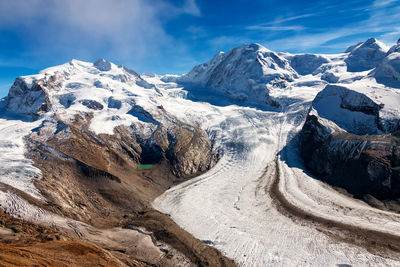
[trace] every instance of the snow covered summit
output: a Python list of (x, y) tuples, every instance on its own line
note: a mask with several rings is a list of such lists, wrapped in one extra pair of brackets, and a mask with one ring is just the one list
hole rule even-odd
[[(101, 59), (93, 63), (74, 60), (64, 64), (46, 69), (36, 75), (24, 76), (17, 78), (8, 95), (7, 109), (16, 113), (30, 115), (35, 118), (48, 112), (58, 114), (68, 120), (76, 114), (95, 111), (96, 116), (92, 121), (93, 127), (96, 123), (96, 120), (101, 117), (101, 121), (111, 121), (107, 125), (129, 124), (132, 114), (127, 114), (135, 105), (134, 99), (127, 97), (134, 94), (130, 91), (140, 87), (145, 93), (146, 89), (155, 88), (145, 81), (135, 72), (123, 66), (119, 66)], [(112, 133), (112, 129), (99, 122), (103, 131)]]
[[(5, 102), (9, 111), (31, 115), (35, 121), (19, 121), (5, 116), (0, 119), (0, 182), (47, 201), (61, 216), (78, 218), (90, 222), (98, 218), (110, 218), (113, 227), (122, 219), (148, 218), (164, 227), (170, 224), (160, 220), (159, 213), (153, 218), (147, 208), (160, 210), (199, 240), (202, 255), (205, 244), (215, 246), (242, 266), (297, 265), (336, 265), (341, 262), (364, 265), (393, 265), (394, 260), (375, 255), (358, 246), (358, 231), (354, 244), (337, 242), (332, 224), (352, 230), (362, 226), (360, 234), (366, 229), (395, 235), (392, 240), (397, 240), (400, 227), (398, 214), (393, 221), (387, 211), (381, 212), (343, 195), (314, 179), (303, 169), (302, 160), (318, 178), (331, 177), (327, 181), (358, 193), (378, 193), (375, 197), (400, 197), (400, 91), (397, 87), (400, 69), (398, 45), (388, 50), (373, 38), (349, 48), (345, 53), (334, 55), (292, 54), (273, 52), (258, 44), (243, 45), (225, 53), (220, 52), (211, 60), (195, 67), (184, 76), (146, 74), (142, 75), (102, 59), (92, 63), (75, 60), (43, 71), (38, 74), (17, 78)], [(7, 190), (0, 190), (0, 206), (12, 208), (10, 213), (29, 219), (24, 211), (33, 210), (31, 218), (53, 224), (42, 212)], [(302, 226), (288, 217), (294, 209), (282, 212), (276, 208), (286, 208), (288, 204), (306, 216), (301, 216)], [(204, 174), (160, 194), (183, 179), (196, 176), (207, 170)], [(296, 136), (301, 138), (303, 161), (300, 157)], [(315, 218), (320, 218), (321, 228), (315, 229)], [(210, 96), (197, 101), (196, 93)], [(124, 243), (117, 249), (132, 250)], [(141, 166), (149, 164), (153, 167), (142, 171)], [(66, 227), (79, 227), (69, 221)], [(367, 240), (366, 246), (372, 246), (374, 240)], [(269, 108), (275, 102), (280, 108)], [(159, 228), (169, 236), (168, 229)], [(363, 185), (362, 192), (355, 185)], [(17, 208), (11, 207), (17, 199)]]
[(219, 53), (212, 59), (208, 62), (194, 67), (188, 74), (183, 75), (180, 79), (181, 82), (193, 84), (198, 86), (211, 88), (238, 100), (256, 99), (265, 101), (270, 87), (285, 87), (288, 82), (292, 81), (299, 76), (286, 59), (259, 44), (250, 44), (235, 48), (226, 53)]
[(351, 47), (345, 51), (349, 52), (349, 56), (345, 61), (347, 65), (347, 70), (350, 72), (357, 72), (364, 71), (372, 69), (377, 66), (377, 65), (385, 56), (388, 49), (384, 44), (374, 38), (369, 38), (368, 40), (355, 46), (351, 46)]

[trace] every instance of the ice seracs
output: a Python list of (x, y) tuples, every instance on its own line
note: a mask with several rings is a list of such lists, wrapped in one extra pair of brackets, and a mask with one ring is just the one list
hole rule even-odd
[[(393, 264), (390, 259), (375, 255), (360, 247), (328, 241), (315, 230), (315, 226), (296, 229), (299, 225), (275, 211), (268, 195), (268, 189), (274, 177), (280, 176), (278, 187), (287, 200), (298, 208), (343, 224), (382, 231), (390, 231), (392, 226), (400, 230), (397, 220), (400, 216), (374, 209), (367, 205), (343, 195), (314, 179), (305, 171), (297, 153), (297, 140), (293, 138), (302, 128), (305, 118), (311, 134), (305, 139), (311, 146), (305, 153), (308, 157), (304, 161), (321, 169), (320, 174), (329, 174), (334, 170), (343, 171), (335, 177), (346, 177), (347, 183), (365, 188), (388, 191), (392, 184), (384, 176), (396, 177), (393, 166), (382, 164), (380, 156), (386, 157), (394, 148), (386, 134), (395, 131), (398, 125), (400, 100), (398, 90), (378, 83), (369, 74), (384, 58), (386, 51), (373, 39), (353, 47), (345, 53), (337, 55), (307, 56), (296, 57), (295, 67), (300, 73), (285, 88), (271, 87), (269, 81), (258, 80), (259, 84), (269, 88), (268, 92), (282, 104), (279, 112), (251, 109), (246, 102), (238, 106), (214, 107), (213, 112), (207, 114), (208, 126), (213, 129), (221, 129), (221, 146), (224, 152), (222, 159), (209, 173), (171, 189), (155, 201), (155, 207), (166, 213), (195, 236), (215, 245), (238, 262), (240, 266), (276, 266), (298, 265), (302, 266), (351, 265), (367, 265), (372, 263), (378, 265)], [(211, 73), (232, 80), (239, 79), (240, 73), (230, 76), (231, 72), (216, 72), (226, 59), (222, 59), (208, 74), (201, 85), (206, 90), (215, 90), (215, 85), (230, 85), (222, 79), (206, 85)], [(356, 72), (348, 71), (346, 61), (360, 64)], [(368, 142), (366, 134), (378, 134), (382, 138), (376, 142)], [(274, 169), (273, 157), (277, 152), (284, 161), (277, 160), (280, 170)], [(290, 62), (295, 56), (280, 52), (279, 56)], [(202, 74), (207, 73), (209, 63), (195, 70)], [(160, 86), (171, 87), (173, 81), (161, 80)], [(371, 64), (367, 62), (376, 50), (382, 52), (378, 58), (372, 57)], [(361, 179), (351, 177), (361, 173), (367, 177), (362, 185)], [(353, 163), (358, 164), (356, 170), (347, 167)], [(332, 133), (340, 133), (338, 139), (332, 138)], [(198, 109), (199, 103), (195, 102), (193, 109)], [(337, 164), (340, 160), (349, 165)], [(307, 57), (316, 62), (306, 62)], [(365, 148), (375, 150), (371, 154)], [(369, 157), (376, 152), (375, 158)], [(189, 85), (185, 90), (192, 90)], [(351, 175), (342, 175), (346, 172)]]
[[(338, 173), (331, 177), (360, 182), (351, 178), (359, 171), (374, 179), (368, 186), (390, 192), (397, 182), (399, 151), (395, 134), (399, 128), (400, 90), (379, 82), (382, 76), (395, 81), (399, 70), (396, 47), (387, 52), (385, 47), (373, 38), (347, 49), (346, 53), (335, 55), (295, 55), (273, 52), (258, 44), (243, 45), (226, 52), (219, 52), (209, 61), (194, 68), (184, 76), (170, 75), (140, 74), (102, 59), (93, 63), (74, 60), (65, 64), (47, 69), (37, 75), (20, 77), (9, 92), (8, 103), (9, 111), (32, 115), (38, 121), (18, 133), (18, 144), (11, 142), (9, 133), (22, 127), (19, 121), (2, 121), (0, 149), (0, 162), (9, 163), (4, 155), (11, 155), (12, 146), (18, 145), (18, 159), (24, 159), (22, 137), (37, 128), (29, 137), (44, 142), (50, 137), (54, 146), (74, 135), (77, 145), (67, 152), (84, 151), (79, 143), (88, 141), (99, 149), (85, 158), (87, 163), (96, 164), (106, 159), (116, 163), (122, 159), (131, 160), (160, 158), (164, 157), (171, 161), (174, 175), (186, 177), (214, 166), (216, 150), (220, 158), (214, 168), (200, 176), (172, 188), (154, 202), (154, 206), (166, 213), (182, 227), (206, 243), (217, 247), (242, 266), (299, 265), (336, 265), (340, 263), (367, 265), (394, 265), (394, 258), (385, 258), (355, 244), (338, 242), (330, 236), (337, 234), (333, 228), (316, 228), (314, 222), (298, 223), (279, 210), (270, 189), (273, 183), (286, 200), (300, 210), (326, 219), (349, 225), (354, 229), (360, 227), (397, 234), (400, 230), (400, 216), (372, 208), (364, 203), (341, 194), (310, 176), (299, 157), (296, 135), (303, 134), (308, 145), (306, 163), (317, 167), (317, 174), (331, 175), (333, 170), (352, 170), (348, 176)], [(32, 171), (27, 177), (28, 183), (13, 183), (23, 190), (32, 190)], [(204, 94), (200, 102), (190, 95)], [(279, 108), (271, 108), (272, 100), (279, 102)], [(109, 151), (116, 151), (124, 157), (114, 157)], [(21, 165), (31, 165), (29, 161), (20, 160)], [(251, 105), (253, 101), (261, 105)], [(390, 172), (390, 180), (385, 178)]]

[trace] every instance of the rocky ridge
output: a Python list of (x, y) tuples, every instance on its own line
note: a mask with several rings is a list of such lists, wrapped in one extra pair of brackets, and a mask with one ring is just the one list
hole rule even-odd
[[(7, 186), (1, 196), (3, 200), (17, 195), (43, 211), (84, 223), (92, 227), (112, 229), (116, 227), (141, 233), (141, 226), (151, 232), (152, 247), (158, 256), (170, 259), (161, 262), (173, 265), (179, 259), (201, 265), (230, 266), (232, 262), (215, 249), (206, 245), (178, 227), (169, 217), (154, 210), (151, 204), (152, 200), (173, 185), (209, 170), (219, 159), (219, 147), (212, 142), (205, 126), (212, 106), (208, 106), (204, 117), (180, 111), (190, 100), (190, 93), (217, 93), (246, 106), (257, 102), (263, 108), (279, 112), (296, 102), (289, 95), (297, 90), (314, 90), (316, 97), (312, 103), (299, 139), (304, 166), (321, 180), (340, 187), (378, 207), (385, 209), (397, 209), (393, 202), (400, 197), (399, 172), (399, 111), (400, 95), (398, 91), (398, 44), (388, 50), (380, 43), (373, 38), (351, 47), (344, 53), (337, 55), (321, 55), (277, 53), (256, 44), (245, 45), (224, 53), (219, 53), (210, 61), (195, 67), (187, 74), (180, 76), (140, 75), (133, 71), (101, 59), (93, 63), (74, 60), (65, 64), (44, 70), (37, 75), (17, 78), (6, 100), (8, 113), (27, 116), (37, 124), (24, 139), (27, 146), (26, 154), (41, 171), (42, 177), (31, 181), (45, 201), (38, 200), (36, 195), (23, 192), (27, 187)], [(119, 250), (122, 240), (117, 249), (104, 246), (128, 264), (130, 257), (136, 259), (138, 251)], [(166, 252), (154, 239), (169, 244), (179, 252)], [(148, 264), (160, 264), (159, 258), (151, 260), (152, 256), (146, 255), (140, 259)], [(85, 238), (80, 228), (73, 228), (77, 235)], [(156, 85), (152, 81), (170, 81)], [(174, 107), (172, 103), (180, 103), (182, 107)], [(241, 145), (232, 143), (235, 149)], [(240, 130), (234, 136), (240, 136)]]
[[(117, 66), (102, 59), (92, 64), (75, 60), (60, 66), (47, 69), (36, 75), (17, 78), (9, 93), (6, 106), (8, 113), (29, 116), (31, 120), (41, 122), (25, 139), (27, 156), (35, 161), (35, 166), (41, 170), (41, 178), (32, 182), (46, 202), (42, 203), (27, 195), (23, 195), (29, 202), (52, 214), (85, 223), (93, 227), (108, 228), (119, 227), (125, 229), (146, 228), (153, 232), (154, 248), (143, 254), (140, 244), (134, 249), (124, 250), (123, 254), (114, 252), (115, 241), (120, 248), (126, 242), (115, 235), (112, 246), (109, 241), (100, 241), (101, 237), (92, 234), (86, 235), (77, 229), (78, 237), (94, 243), (112, 252), (116, 258), (129, 265), (137, 261), (145, 265), (158, 264), (169, 266), (191, 263), (227, 266), (233, 264), (211, 248), (201, 255), (199, 249), (204, 250), (204, 245), (178, 227), (166, 216), (153, 211), (151, 200), (173, 185), (204, 172), (212, 167), (219, 158), (206, 133), (197, 125), (182, 121), (166, 110), (157, 101), (140, 103), (142, 95), (159, 95), (157, 88), (144, 80), (137, 73), (122, 66)], [(167, 249), (159, 248), (158, 242), (164, 242), (172, 246)], [(16, 188), (15, 194), (19, 195), (20, 191)]]
[[(400, 117), (398, 108), (400, 101), (397, 85), (396, 71), (400, 68), (387, 62), (396, 59), (396, 44), (386, 53), (382, 45), (373, 38), (348, 49), (349, 57), (345, 60), (349, 68), (351, 60), (358, 61), (354, 57), (363, 57), (370, 65), (363, 65), (362, 70), (370, 70), (362, 79), (335, 85), (328, 85), (317, 95), (312, 104), (310, 111), (300, 135), (300, 144), (305, 165), (316, 176), (332, 185), (342, 187), (355, 196), (363, 199), (375, 206), (386, 209), (399, 210), (395, 201), (400, 197), (398, 155), (400, 150), (399, 143)], [(392, 85), (392, 89), (378, 85), (380, 83), (385, 86)], [(375, 78), (378, 83), (374, 86)], [(375, 60), (369, 60), (372, 56)]]

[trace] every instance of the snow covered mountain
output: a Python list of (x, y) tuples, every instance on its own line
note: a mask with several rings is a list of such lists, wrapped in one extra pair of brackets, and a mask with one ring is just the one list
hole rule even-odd
[(355, 46), (351, 46), (346, 50), (349, 54), (345, 61), (347, 65), (347, 70), (351, 72), (358, 72), (368, 70), (376, 67), (379, 62), (384, 58), (388, 49), (384, 44), (378, 41), (374, 38), (371, 38), (366, 41)]
[(299, 74), (303, 75), (312, 74), (322, 65), (330, 62), (330, 59), (327, 57), (322, 55), (306, 54), (301, 54), (297, 55), (286, 55), (286, 59), (290, 59), (290, 64)]
[[(74, 60), (62, 65), (43, 70), (39, 74), (17, 78), (1, 108), (1, 155), (0, 186), (12, 189), (0, 192), (0, 207), (11, 214), (49, 226), (55, 225), (63, 231), (77, 233), (78, 237), (112, 251), (128, 248), (127, 242), (133, 242), (132, 248), (125, 253), (132, 258), (126, 262), (136, 267), (138, 261), (173, 266), (197, 260), (201, 262), (230, 262), (212, 248), (209, 255), (194, 251), (185, 255), (168, 245), (177, 242), (189, 248), (188, 243), (199, 243), (194, 247), (202, 245), (177, 227), (167, 216), (154, 213), (149, 215), (152, 199), (174, 184), (202, 173), (212, 167), (218, 158), (218, 151), (213, 149), (205, 131), (192, 121), (184, 121), (162, 106), (168, 95), (143, 79), (136, 72), (101, 59), (93, 63)], [(137, 219), (137, 227), (143, 227), (148, 223), (152, 225), (154, 231), (166, 231), (171, 233), (172, 242), (160, 237), (154, 242), (150, 234), (132, 226)], [(111, 233), (103, 235), (104, 227)], [(121, 255), (113, 255), (120, 261)], [(174, 236), (179, 234), (177, 241)], [(150, 222), (156, 220), (156, 224)]]
[[(194, 67), (190, 72), (181, 76), (148, 74), (140, 75), (134, 71), (101, 59), (93, 63), (76, 60), (43, 70), (39, 74), (17, 78), (8, 95), (0, 104), (0, 187), (0, 207), (11, 215), (46, 225), (52, 225), (108, 250), (115, 258), (129, 264), (143, 263), (169, 266), (199, 264), (218, 266), (240, 266), (353, 264), (395, 265), (400, 262), (399, 248), (400, 207), (395, 201), (399, 196), (400, 140), (399, 42), (388, 50), (385, 45), (372, 38), (336, 55), (293, 54), (273, 52), (258, 44), (243, 45), (225, 53), (219, 52), (209, 61)], [(347, 194), (341, 193), (321, 181), (348, 190)], [(352, 198), (349, 194), (370, 204)]]
[(390, 87), (400, 88), (400, 71), (399, 73), (400, 65), (400, 38), (396, 45), (392, 46), (387, 53), (385, 57), (376, 68), (372, 73), (372, 74), (376, 79), (380, 83), (388, 85)]
[(396, 63), (398, 59), (396, 48), (398, 44), (392, 47), (387, 53), (384, 45), (374, 39), (370, 38), (365, 42), (349, 48), (347, 57), (345, 61), (350, 72), (365, 71), (337, 82), (335, 85), (327, 85), (314, 99), (308, 116), (303, 129), (300, 134), (303, 159), (309, 170), (328, 183), (344, 188), (354, 195), (367, 201), (372, 205), (397, 210), (393, 205), (387, 203), (400, 196), (400, 188), (398, 184), (399, 170), (398, 154), (400, 150), (398, 136), (400, 129), (400, 95), (398, 79), (396, 75), (400, 65)]
[(215, 55), (209, 62), (196, 66), (188, 73), (182, 76), (179, 80), (181, 82), (208, 88), (212, 88), (223, 94), (235, 99), (242, 101), (251, 101), (262, 102), (271, 104), (269, 97), (269, 89), (273, 87), (284, 88), (292, 81), (299, 76), (286, 59), (258, 44), (251, 44), (235, 48), (225, 54), (221, 52)]

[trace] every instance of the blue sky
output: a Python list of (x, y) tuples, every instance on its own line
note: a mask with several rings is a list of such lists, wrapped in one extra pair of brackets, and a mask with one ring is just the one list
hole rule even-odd
[(247, 43), (257, 42), (272, 50), (279, 51), (321, 53), (336, 53), (344, 51), (349, 45), (374, 37), (389, 45), (394, 43), (400, 36), (400, 0), (351, 0), (347, 1), (330, 0), (320, 1), (234, 0), (228, 1), (214, 0), (29, 0), (0, 0), (0, 96), (6, 95), (16, 76), (34, 74), (44, 68), (64, 63), (74, 58), (86, 61), (93, 61), (98, 58), (104, 58), (118, 64), (123, 64), (139, 72), (172, 73), (178, 74), (187, 72), (193, 66), (208, 60), (218, 51), (227, 51), (234, 47)]

